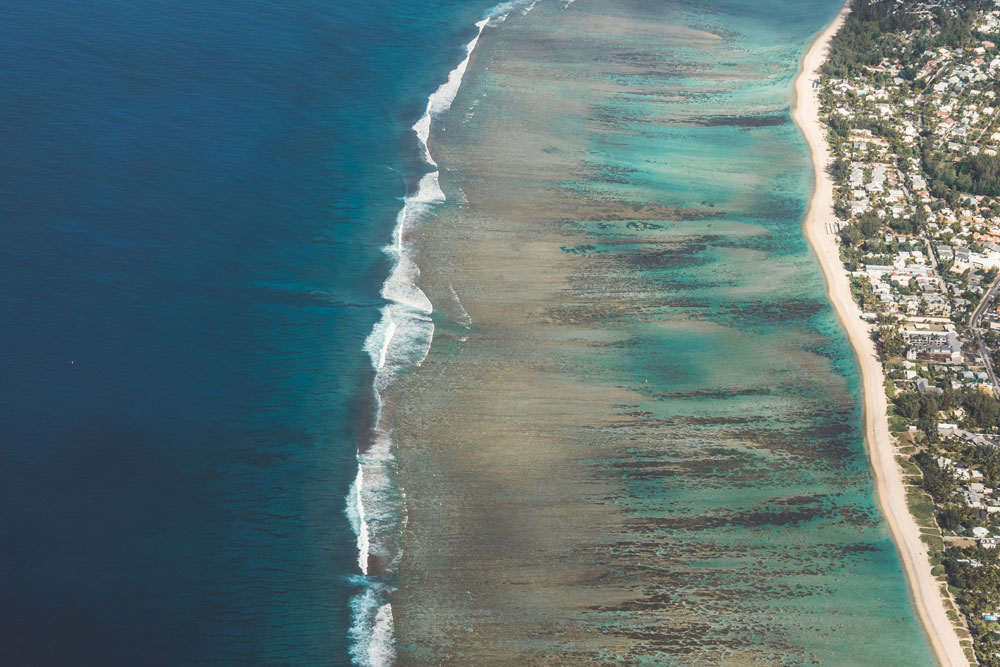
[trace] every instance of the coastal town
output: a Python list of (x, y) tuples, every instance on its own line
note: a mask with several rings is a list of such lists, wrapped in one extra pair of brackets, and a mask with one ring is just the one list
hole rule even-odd
[(857, 1), (831, 46), (820, 76), (814, 80), (830, 152), (834, 215), (824, 223), (824, 232), (836, 239), (853, 295), (875, 342), (883, 368), (889, 426), (911, 513), (918, 526), (949, 617), (970, 663), (1000, 666), (1000, 387), (996, 378), (1000, 365), (1000, 53), (1000, 8), (988, 1), (869, 2)]

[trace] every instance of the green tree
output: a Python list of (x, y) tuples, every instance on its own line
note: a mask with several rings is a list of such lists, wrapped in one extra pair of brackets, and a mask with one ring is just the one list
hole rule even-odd
[(868, 239), (874, 238), (880, 234), (882, 230), (882, 224), (877, 215), (872, 211), (868, 211), (861, 215), (856, 223), (863, 238)]
[(885, 357), (893, 357), (902, 355), (906, 348), (906, 344), (898, 327), (893, 326), (891, 327), (880, 327), (879, 344), (880, 350)]
[(937, 515), (937, 520), (939, 524), (943, 529), (954, 532), (959, 528), (963, 526), (964, 514), (961, 510), (953, 506), (949, 506), (940, 511)]
[(841, 231), (841, 238), (843, 243), (847, 246), (853, 247), (859, 244), (863, 240), (863, 236), (857, 226), (853, 223), (844, 227)]
[(836, 182), (842, 182), (848, 178), (850, 170), (850, 162), (842, 157), (838, 157), (832, 164), (830, 168), (830, 174)]
[(923, 473), (922, 486), (939, 504), (950, 500), (952, 493), (957, 487), (956, 481), (949, 471), (941, 469), (934, 458), (929, 454), (925, 452), (916, 456), (917, 462)]
[(895, 402), (899, 414), (910, 421), (914, 421), (919, 418), (921, 410), (921, 403), (918, 394), (911, 392), (907, 392), (896, 397)]
[(991, 428), (996, 425), (998, 417), (1000, 417), (1000, 401), (976, 389), (968, 389), (963, 396), (963, 405), (972, 424), (979, 428)]

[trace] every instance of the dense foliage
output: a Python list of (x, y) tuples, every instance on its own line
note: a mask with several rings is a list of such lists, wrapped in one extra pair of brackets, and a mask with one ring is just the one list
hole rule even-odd
[(1000, 195), (1000, 156), (991, 156), (984, 154), (975, 155), (958, 162), (947, 156), (925, 152), (923, 159), (925, 169), (937, 183), (944, 187), (971, 194), (996, 196)]
[(950, 472), (939, 467), (933, 457), (925, 452), (917, 455), (916, 460), (923, 473), (922, 487), (932, 496), (936, 503), (941, 504), (951, 500), (953, 491), (957, 488), (956, 481)]
[(915, 422), (922, 431), (937, 431), (937, 412), (962, 408), (964, 416), (960, 421), (960, 425), (969, 428), (990, 430), (1000, 425), (1000, 400), (985, 392), (972, 388), (953, 389), (949, 387), (940, 393), (922, 394), (915, 392), (905, 392), (895, 396), (894, 403), (898, 414), (911, 422)]
[(829, 56), (823, 67), (823, 74), (837, 78), (843, 78), (857, 74), (863, 67), (877, 65), (885, 55), (886, 43), (884, 37), (886, 33), (909, 29), (916, 25), (917, 19), (904, 11), (899, 11), (896, 3), (891, 0), (857, 0), (853, 4), (851, 13), (846, 18), (844, 27), (836, 34), (831, 42)]
[(1000, 667), (1000, 636), (995, 632), (1000, 626), (996, 621), (988, 621), (983, 616), (996, 613), (996, 600), (1000, 599), (1000, 552), (993, 550), (948, 548), (942, 562), (950, 585), (958, 591), (959, 602), (966, 613), (969, 629), (976, 639), (977, 658), (983, 667)]
[[(904, 68), (903, 77), (912, 80), (916, 73), (911, 64), (916, 55), (926, 50), (945, 46), (954, 47), (968, 44), (973, 38), (972, 19), (983, 0), (954, 0), (935, 6), (929, 20), (909, 11), (908, 5), (894, 0), (855, 0), (843, 27), (832, 40), (829, 57), (822, 70), (825, 75), (837, 78), (844, 78), (858, 74), (863, 67), (875, 65), (891, 53), (899, 58)], [(919, 31), (909, 50), (901, 52), (892, 52), (892, 41), (885, 39), (893, 33)]]

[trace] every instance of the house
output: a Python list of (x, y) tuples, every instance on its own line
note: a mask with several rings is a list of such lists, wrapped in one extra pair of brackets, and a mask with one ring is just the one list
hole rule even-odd
[(895, 270), (895, 266), (885, 265), (865, 264), (865, 274), (874, 281), (876, 278), (880, 278), (886, 274), (890, 274)]
[[(981, 495), (973, 491), (966, 489), (962, 489), (958, 493), (963, 496), (966, 502), (967, 506), (973, 509), (979, 509), (984, 508)], [(977, 535), (977, 537), (982, 537), (981, 535)], [(985, 528), (980, 530), (986, 530)], [(986, 534), (988, 535), (988, 530)]]
[(920, 378), (916, 380), (915, 385), (916, 391), (920, 393), (943, 393), (943, 390), (935, 386), (929, 384), (929, 382), (924, 378)]
[(1000, 252), (995, 251), (991, 251), (985, 254), (977, 253), (969, 253), (969, 261), (975, 269), (994, 269), (1000, 267)]
[[(958, 428), (956, 424), (940, 422), (942, 423), (938, 423), (938, 434), (943, 437), (948, 437), (957, 435)], [(936, 460), (940, 469), (948, 469), (953, 468), (953, 461), (949, 458), (941, 456)]]
[(947, 325), (918, 322), (901, 329), (901, 333), (909, 348), (908, 352), (913, 351), (915, 357), (943, 363), (962, 363), (962, 345), (957, 333)]

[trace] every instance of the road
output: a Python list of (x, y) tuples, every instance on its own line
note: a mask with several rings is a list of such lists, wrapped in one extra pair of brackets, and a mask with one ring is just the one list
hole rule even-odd
[(934, 251), (932, 242), (929, 240), (920, 239), (919, 237), (912, 237), (914, 238), (925, 241), (928, 254), (932, 267), (934, 271), (934, 275), (941, 291), (947, 295), (947, 288), (943, 277), (939, 268), (939, 264)]
[(978, 145), (985, 133), (987, 131), (992, 127), (996, 119), (999, 114), (995, 111), (987, 124), (983, 128), (980, 132), (976, 139), (970, 145)]
[(970, 328), (974, 335), (990, 379), (994, 396), (1000, 398), (1000, 387), (998, 387), (996, 377), (993, 361), (982, 340), (981, 331), (979, 326), (981, 318), (993, 301), (1000, 283), (1000, 274), (994, 280), (980, 301), (970, 320)]

